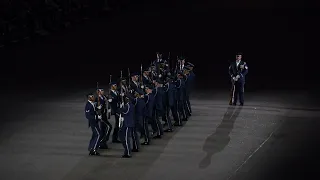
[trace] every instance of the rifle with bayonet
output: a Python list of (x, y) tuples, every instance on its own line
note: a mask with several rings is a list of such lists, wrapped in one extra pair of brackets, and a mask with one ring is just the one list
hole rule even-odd
[(110, 103), (108, 101), (109, 98), (110, 100), (111, 94), (111, 87), (112, 75), (110, 75), (109, 82), (109, 87), (107, 96), (106, 101), (106, 105), (107, 115), (107, 119), (110, 119), (111, 117), (111, 111), (110, 108), (111, 110)]
[[(120, 98), (121, 96), (120, 108), (122, 108), (122, 106), (124, 103), (123, 92), (124, 94), (123, 90), (122, 77), (123, 79), (122, 70), (120, 73), (120, 84), (119, 82), (120, 88)], [(120, 111), (119, 118), (119, 123), (118, 125), (120, 129), (123, 125), (123, 119), (122, 114)]]

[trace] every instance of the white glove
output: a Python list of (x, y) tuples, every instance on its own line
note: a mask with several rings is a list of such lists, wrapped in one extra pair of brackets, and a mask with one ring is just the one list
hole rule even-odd
[(124, 118), (122, 117), (119, 118), (120, 121), (124, 121)]
[(236, 78), (239, 79), (240, 77), (240, 75), (237, 75)]
[(100, 115), (98, 115), (98, 119), (101, 120), (102, 118), (102, 116)]
[(233, 77), (233, 80), (236, 81), (237, 80), (236, 77)]
[(168, 64), (164, 65), (168, 67), (169, 65)]
[(124, 107), (124, 103), (123, 102), (120, 104), (120, 108)]
[(109, 101), (111, 104), (112, 100), (113, 99), (108, 99), (108, 103)]
[(121, 93), (120, 96), (124, 96), (124, 93)]
[(159, 78), (163, 77), (161, 76), (163, 75), (159, 74)]
[(144, 86), (142, 84), (141, 89), (144, 89)]
[(96, 108), (100, 110), (102, 107), (102, 105), (100, 105)]
[(106, 112), (111, 113), (111, 109), (107, 109), (109, 110)]

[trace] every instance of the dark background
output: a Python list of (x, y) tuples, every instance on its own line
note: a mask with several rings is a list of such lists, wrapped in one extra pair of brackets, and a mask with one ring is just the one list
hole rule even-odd
[(312, 69), (315, 61), (310, 53), (306, 56), (307, 50), (312, 52), (312, 48), (306, 47), (308, 36), (313, 37), (312, 33), (317, 31), (315, 23), (318, 16), (317, 9), (306, 9), (306, 3), (295, 1), (284, 3), (269, 1), (225, 1), (221, 2), (201, 1), (131, 1), (119, 10), (75, 26), (65, 31), (53, 34), (47, 37), (22, 43), (1, 49), (2, 71), (2, 84), (9, 89), (13, 87), (51, 87), (57, 88), (71, 86), (88, 87), (95, 86), (96, 81), (107, 84), (110, 75), (119, 76), (119, 71), (128, 67), (135, 71), (139, 70), (140, 64), (148, 65), (155, 57), (155, 51), (163, 52), (166, 57), (170, 50), (173, 60), (177, 55), (184, 54), (188, 60), (196, 65), (196, 73), (198, 77), (199, 88), (229, 88), (229, 79), (227, 73), (229, 62), (235, 59), (235, 52), (240, 51), (244, 53), (243, 59), (249, 65), (249, 73), (247, 77), (247, 91), (262, 89), (313, 89), (316, 85), (316, 71)]
[[(155, 51), (163, 52), (165, 57), (170, 50), (172, 59), (181, 53), (186, 56), (187, 60), (196, 65), (195, 70), (197, 77), (197, 89), (221, 89), (228, 91), (230, 86), (228, 72), (229, 62), (235, 59), (235, 54), (238, 50), (243, 52), (243, 60), (247, 62), (249, 69), (247, 77), (246, 91), (255, 91), (271, 89), (276, 90), (288, 90), (288, 94), (295, 90), (307, 90), (311, 92), (318, 92), (317, 38), (319, 13), (318, 2), (313, 4), (301, 1), (255, 1), (251, 0), (243, 1), (213, 1), (209, 0), (193, 1), (146, 1), (140, 0), (131, 2), (119, 10), (74, 26), (67, 30), (49, 36), (28, 41), (0, 49), (2, 92), (19, 92), (23, 90), (35, 95), (45, 95), (48, 90), (54, 93), (65, 91), (75, 91), (86, 88), (94, 88), (98, 80), (103, 86), (109, 82), (109, 73), (119, 77), (121, 68), (126, 73), (128, 66), (134, 71), (138, 71), (141, 63), (148, 65), (150, 61), (155, 59)], [(281, 179), (297, 177), (293, 172), (299, 172), (302, 178), (307, 176), (312, 170), (316, 158), (316, 141), (307, 138), (319, 136), (313, 134), (308, 136), (301, 146), (306, 148), (296, 149), (297, 154), (302, 154), (289, 159), (284, 157), (279, 160), (279, 166), (266, 167), (262, 165), (265, 175), (280, 173), (272, 170), (282, 167), (280, 171), (286, 172)], [(306, 158), (304, 154), (311, 151), (315, 153)], [(314, 126), (315, 131), (308, 132), (317, 132), (317, 126)]]

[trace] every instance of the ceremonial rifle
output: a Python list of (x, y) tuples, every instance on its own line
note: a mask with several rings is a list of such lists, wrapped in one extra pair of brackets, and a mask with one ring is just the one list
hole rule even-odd
[(111, 112), (109, 112), (109, 109), (111, 109), (110, 105), (109, 107), (109, 103), (108, 99), (110, 98), (111, 94), (111, 87), (112, 75), (110, 75), (109, 83), (109, 87), (107, 96), (106, 101), (107, 99), (106, 103), (107, 117), (107, 119), (110, 119), (111, 115)]
[(130, 70), (128, 67), (128, 91), (131, 90), (131, 77)]
[[(122, 82), (123, 74), (122, 76), (122, 71), (119, 73), (121, 73), (120, 78), (120, 84), (119, 82), (120, 88), (120, 93), (121, 99), (120, 108), (122, 108), (121, 104), (124, 103), (124, 99), (122, 95), (123, 93)], [(118, 125), (120, 129), (123, 125), (122, 114), (120, 111), (119, 118), (119, 124)]]
[(100, 103), (99, 90), (99, 82), (97, 82), (97, 91), (96, 89), (97, 95), (97, 109), (96, 112), (97, 110), (97, 115), (101, 115), (102, 113), (101, 114), (101, 109), (98, 109), (98, 107), (102, 104)]
[(140, 70), (140, 85), (142, 88), (143, 84), (143, 67), (141, 63)]

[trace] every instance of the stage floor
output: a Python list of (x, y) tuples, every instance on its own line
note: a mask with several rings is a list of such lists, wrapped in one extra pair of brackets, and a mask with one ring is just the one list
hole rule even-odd
[[(228, 92), (207, 91), (194, 93), (191, 99), (193, 114), (183, 127), (177, 128), (171, 133), (166, 133), (162, 139), (153, 141), (151, 145), (142, 147), (141, 152), (134, 153), (133, 158), (129, 159), (122, 159), (123, 147), (119, 144), (109, 144), (110, 150), (101, 151), (102, 157), (88, 157), (87, 148), (91, 133), (84, 115), (84, 108), (85, 100), (83, 95), (86, 90), (62, 97), (52, 95), (46, 98), (34, 98), (29, 99), (16, 97), (14, 108), (7, 108), (6, 116), (2, 117), (3, 123), (0, 134), (0, 179), (7, 180), (19, 180), (23, 179), (42, 180), (89, 180), (93, 179), (142, 180), (190, 180), (265, 179), (261, 175), (270, 171), (281, 160), (295, 156), (304, 140), (314, 136), (317, 131), (314, 127), (320, 125), (316, 120), (320, 118), (320, 107), (313, 106), (304, 92), (291, 93), (276, 91), (247, 93), (245, 106), (228, 107)], [(281, 179), (274, 175), (273, 179)], [(115, 124), (112, 117), (111, 122)]]

